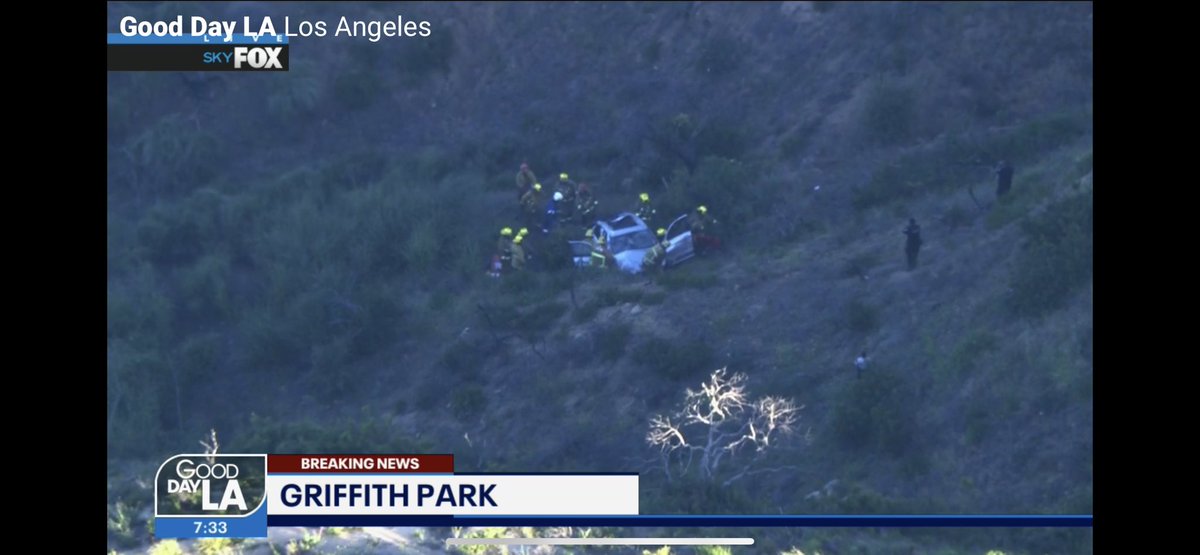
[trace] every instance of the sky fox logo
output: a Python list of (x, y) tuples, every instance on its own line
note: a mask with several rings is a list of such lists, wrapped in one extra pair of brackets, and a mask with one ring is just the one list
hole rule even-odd
[(203, 53), (203, 63), (208, 64), (232, 64), (233, 69), (274, 70), (284, 70), (283, 64), (279, 57), (284, 47), (255, 47), (235, 46), (230, 52), (227, 48), (222, 51), (208, 51)]

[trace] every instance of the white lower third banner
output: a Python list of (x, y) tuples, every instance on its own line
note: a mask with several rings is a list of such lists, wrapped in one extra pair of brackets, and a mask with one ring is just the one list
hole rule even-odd
[(639, 513), (638, 476), (634, 474), (571, 475), (541, 474), (472, 474), (450, 475), (394, 474), (270, 474), (266, 476), (267, 507), (271, 515), (635, 515)]

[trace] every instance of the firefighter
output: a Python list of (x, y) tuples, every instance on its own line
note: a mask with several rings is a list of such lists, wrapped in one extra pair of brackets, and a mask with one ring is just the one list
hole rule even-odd
[(666, 250), (670, 243), (665, 238), (666, 233), (665, 229), (659, 228), (656, 233), (658, 241), (653, 247), (646, 252), (642, 262), (642, 270), (647, 273), (657, 272), (663, 268), (665, 260)]
[(526, 253), (522, 245), (524, 236), (518, 235), (513, 238), (510, 250), (511, 254), (511, 259), (510, 264), (513, 271), (519, 272), (524, 270), (527, 259)]
[(644, 192), (639, 195), (639, 201), (638, 206), (636, 209), (636, 215), (649, 225), (652, 218), (656, 212), (650, 201), (650, 195)]
[[(592, 248), (590, 266), (603, 269), (607, 267), (607, 263), (610, 255), (609, 255), (603, 234), (592, 241)], [(589, 237), (591, 237), (591, 230), (589, 229)]]
[(538, 182), (535, 174), (530, 169), (527, 163), (523, 162), (520, 167), (520, 169), (516, 176), (516, 182), (517, 198), (519, 202), (532, 185)]
[(689, 217), (689, 222), (697, 254), (704, 254), (709, 251), (719, 249), (721, 245), (719, 238), (712, 234), (713, 228), (717, 221), (709, 215), (706, 206), (700, 205), (696, 209)]
[(502, 253), (506, 250), (511, 242), (513, 235), (513, 230), (509, 227), (504, 227), (500, 232), (497, 242), (497, 252)]
[(521, 204), (523, 208), (527, 222), (531, 225), (536, 225), (541, 222), (538, 222), (539, 212), (542, 208), (542, 187), (540, 183), (536, 183), (521, 197)]
[(557, 207), (560, 222), (566, 223), (572, 221), (575, 214), (577, 191), (578, 185), (570, 179), (568, 173), (560, 173), (557, 190), (562, 196), (562, 200)]
[(585, 183), (580, 183), (576, 197), (576, 212), (579, 217), (580, 223), (587, 225), (591, 222), (595, 210), (598, 203), (593, 196), (589, 186)]

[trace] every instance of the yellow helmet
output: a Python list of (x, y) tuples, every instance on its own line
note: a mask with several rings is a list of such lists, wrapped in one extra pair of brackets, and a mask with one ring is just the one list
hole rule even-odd
[(500, 231), (501, 236), (510, 236), (513, 234), (513, 230), (509, 227), (505, 227)]
[(588, 228), (585, 233), (585, 237), (589, 238), (593, 237), (593, 230), (590, 228)]
[(518, 232), (518, 237), (522, 237), (528, 234), (528, 229), (526, 228), (521, 228)]
[(566, 173), (560, 173), (559, 178), (561, 179), (560, 180), (564, 181), (568, 180), (568, 174)]
[(702, 205), (697, 208), (697, 211), (701, 214), (706, 214), (707, 210), (706, 206)]
[(597, 239), (600, 244), (604, 244), (606, 241), (604, 235), (600, 235)]
[(648, 193), (642, 192), (639, 197), (642, 202), (647, 203), (650, 201), (650, 197), (649, 197)]
[(535, 183), (533, 187), (534, 190), (537, 191), (541, 191), (542, 187), (540, 184), (541, 183)]
[(658, 237), (665, 237), (666, 231), (664, 228), (659, 228), (656, 233)]
[(512, 244), (520, 244), (523, 240), (524, 235), (517, 235), (517, 236), (513, 238), (512, 242), (514, 243)]

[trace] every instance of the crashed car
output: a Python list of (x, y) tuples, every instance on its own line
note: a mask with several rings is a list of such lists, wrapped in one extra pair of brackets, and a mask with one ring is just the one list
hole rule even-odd
[[(655, 234), (643, 220), (634, 214), (625, 212), (608, 221), (597, 221), (592, 228), (592, 239), (588, 241), (571, 241), (571, 252), (575, 267), (591, 266), (591, 254), (594, 241), (602, 237), (618, 268), (627, 273), (636, 274), (642, 272), (642, 261), (648, 250), (654, 246), (656, 239)], [(687, 214), (675, 219), (666, 229), (667, 249), (664, 263), (666, 267), (677, 265), (693, 257), (694, 253), (691, 229), (687, 221)]]

